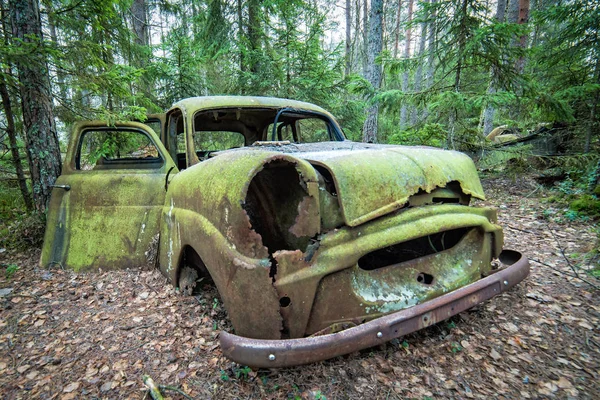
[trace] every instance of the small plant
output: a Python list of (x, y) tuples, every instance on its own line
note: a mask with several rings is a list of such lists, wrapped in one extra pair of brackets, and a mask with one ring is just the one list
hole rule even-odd
[(456, 323), (455, 325), (454, 321), (449, 321), (447, 325), (448, 330), (449, 329), (452, 329), (456, 327)]
[(320, 392), (322, 391), (317, 391), (314, 396), (315, 400), (327, 400), (327, 397)]
[(19, 266), (18, 266), (15, 264), (8, 264), (5, 273), (6, 278), (10, 280), (15, 273), (19, 270)]
[(453, 353), (457, 353), (463, 350), (462, 346), (458, 343), (456, 342), (452, 342), (451, 345), (451, 352)]
[(228, 373), (224, 370), (220, 370), (220, 379), (225, 382), (229, 381), (230, 378), (229, 377)]
[(248, 377), (250, 372), (252, 371), (250, 367), (246, 366), (243, 366), (243, 367), (235, 369), (235, 373), (236, 379), (245, 380), (247, 380)]

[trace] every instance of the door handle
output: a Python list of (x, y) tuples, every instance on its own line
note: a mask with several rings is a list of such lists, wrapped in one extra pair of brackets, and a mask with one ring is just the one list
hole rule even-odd
[(71, 187), (70, 185), (49, 185), (53, 188), (65, 189), (63, 190), (68, 191), (72, 188)]

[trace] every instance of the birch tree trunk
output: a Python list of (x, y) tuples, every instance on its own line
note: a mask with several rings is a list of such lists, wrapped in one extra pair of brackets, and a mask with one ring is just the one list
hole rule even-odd
[[(382, 73), (381, 66), (376, 63), (376, 59), (382, 51), (383, 42), (382, 31), (383, 0), (372, 0), (369, 18), (368, 65), (366, 78), (371, 84), (376, 92), (381, 85)], [(376, 143), (378, 138), (378, 105), (375, 103), (369, 107), (367, 116), (363, 128), (363, 142)]]
[(61, 161), (58, 138), (54, 119), (48, 67), (45, 53), (37, 48), (33, 51), (28, 45), (42, 46), (43, 41), (40, 16), (37, 0), (10, 0), (9, 4), (13, 31), (13, 36), (23, 42), (25, 51), (29, 51), (28, 57), (18, 57), (16, 63), (19, 74), (21, 101), (25, 131), (25, 140), (32, 183), (34, 204), (36, 211), (44, 213), (51, 193), (51, 186), (60, 174), (61, 170)]

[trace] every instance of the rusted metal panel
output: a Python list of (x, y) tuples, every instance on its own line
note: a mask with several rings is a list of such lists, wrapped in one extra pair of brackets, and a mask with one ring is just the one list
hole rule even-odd
[[(279, 267), (274, 284), (279, 294), (290, 298), (291, 302), (285, 309), (284, 325), (288, 328), (290, 337), (301, 337), (324, 328), (329, 324), (358, 320), (362, 321), (409, 306), (393, 299), (402, 298), (412, 286), (418, 288), (411, 295), (411, 302), (422, 302), (453, 288), (472, 282), (489, 271), (491, 258), (497, 256), (502, 246), (502, 235), (500, 227), (491, 222), (495, 217), (495, 210), (487, 208), (478, 208), (450, 204), (434, 206), (411, 208), (354, 228), (344, 227), (318, 236), (318, 246), (308, 263), (306, 255), (302, 256), (297, 252), (280, 252), (273, 255)], [(357, 266), (359, 259), (370, 252), (437, 232), (443, 232), (462, 227), (476, 228), (481, 236), (479, 240), (467, 238), (456, 248), (416, 261), (396, 267), (383, 268), (379, 271), (364, 271), (364, 279), (357, 279), (361, 272)], [(358, 282), (371, 282), (371, 292), (378, 291), (382, 296), (372, 302), (360, 297), (357, 292), (368, 290)], [(417, 273), (429, 271), (438, 279), (435, 285), (425, 286), (417, 282)], [(380, 274), (386, 275), (386, 279), (377, 279)]]
[(458, 181), (464, 193), (484, 200), (483, 191), (472, 160), (462, 153), (432, 149), (402, 147), (398, 146), (369, 150), (317, 152), (301, 154), (299, 156), (328, 169), (333, 176), (345, 222), (350, 226), (355, 226), (389, 213), (402, 207), (408, 202), (409, 197), (421, 191), (430, 192), (439, 187), (445, 187), (449, 182)]
[(56, 185), (69, 186), (71, 190), (65, 190), (58, 187), (53, 188), (47, 219), (47, 225), (40, 263), (43, 266), (55, 264), (76, 270), (111, 269), (135, 267), (146, 264), (146, 254), (153, 238), (159, 230), (159, 219), (165, 196), (164, 183), (166, 172), (174, 165), (155, 133), (143, 123), (117, 123), (114, 129), (134, 129), (147, 135), (154, 143), (163, 161), (159, 168), (145, 169), (81, 170), (76, 167), (76, 153), (80, 147), (80, 133), (85, 129), (106, 128), (106, 124), (99, 122), (87, 122), (75, 126), (62, 174), (56, 181)]
[(240, 364), (258, 367), (285, 367), (315, 362), (374, 346), (416, 331), (451, 317), (511, 288), (524, 279), (529, 274), (529, 262), (517, 252), (507, 250), (501, 258), (510, 259), (512, 265), (478, 281), (424, 303), (333, 334), (296, 339), (282, 340), (256, 340), (221, 332), (220, 337), (221, 347), (224, 355)]
[[(429, 148), (368, 144), (339, 141), (306, 144), (273, 142), (215, 153), (196, 150), (192, 134), (197, 113), (210, 116), (201, 122), (216, 130), (219, 115), (235, 128), (247, 114), (252, 116), (245, 141), (264, 138), (277, 110), (294, 109), (282, 124), (292, 124), (297, 116), (313, 112), (321, 122), (328, 118), (339, 129), (331, 115), (317, 106), (282, 99), (233, 97), (189, 98), (176, 104), (169, 115), (181, 114), (183, 119), (174, 119), (171, 128), (185, 137), (168, 136), (163, 128), (163, 140), (170, 141), (170, 155), (150, 129), (139, 123), (121, 124), (122, 128), (144, 132), (156, 142), (159, 158), (101, 162), (85, 172), (78, 167), (79, 133), (88, 128), (100, 129), (105, 125), (95, 122), (79, 125), (69, 147), (65, 167), (52, 196), (42, 260), (43, 265), (58, 263), (75, 269), (120, 268), (143, 264), (145, 257), (156, 259), (162, 272), (173, 283), (189, 293), (195, 287), (195, 278), (206, 272), (215, 282), (237, 334), (254, 339), (297, 338), (310, 341), (271, 343), (298, 343), (309, 353), (312, 340), (299, 338), (343, 330), (340, 345), (345, 349), (372, 343), (371, 339), (347, 333), (378, 321), (387, 321), (385, 315), (403, 316), (480, 283), (480, 277), (493, 273), (491, 261), (500, 254), (504, 240), (493, 209), (469, 206), (470, 197), (485, 198), (473, 163), (465, 155)], [(478, 301), (492, 290), (483, 288), (459, 304)], [(439, 312), (431, 309), (427, 321), (437, 320)], [(171, 156), (182, 162), (179, 173)], [(301, 363), (316, 356), (301, 355)], [(245, 346), (250, 339), (234, 339)], [(413, 329), (412, 321), (400, 324)]]

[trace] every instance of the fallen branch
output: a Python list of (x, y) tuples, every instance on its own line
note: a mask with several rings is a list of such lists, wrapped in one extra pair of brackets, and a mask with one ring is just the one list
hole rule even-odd
[(147, 375), (144, 375), (142, 379), (144, 384), (146, 385), (153, 400), (164, 400), (164, 399), (159, 389), (155, 384), (151, 377)]
[(573, 278), (578, 279), (597, 289), (600, 289), (600, 287), (582, 278), (577, 274), (577, 275), (566, 272), (552, 266), (536, 259), (530, 258), (531, 261), (535, 262), (551, 269), (562, 274)]
[(195, 399), (184, 392), (180, 389), (175, 387), (163, 385), (159, 385), (159, 388), (164, 391), (165, 390), (173, 391), (178, 393), (187, 399), (192, 400), (194, 400)]

